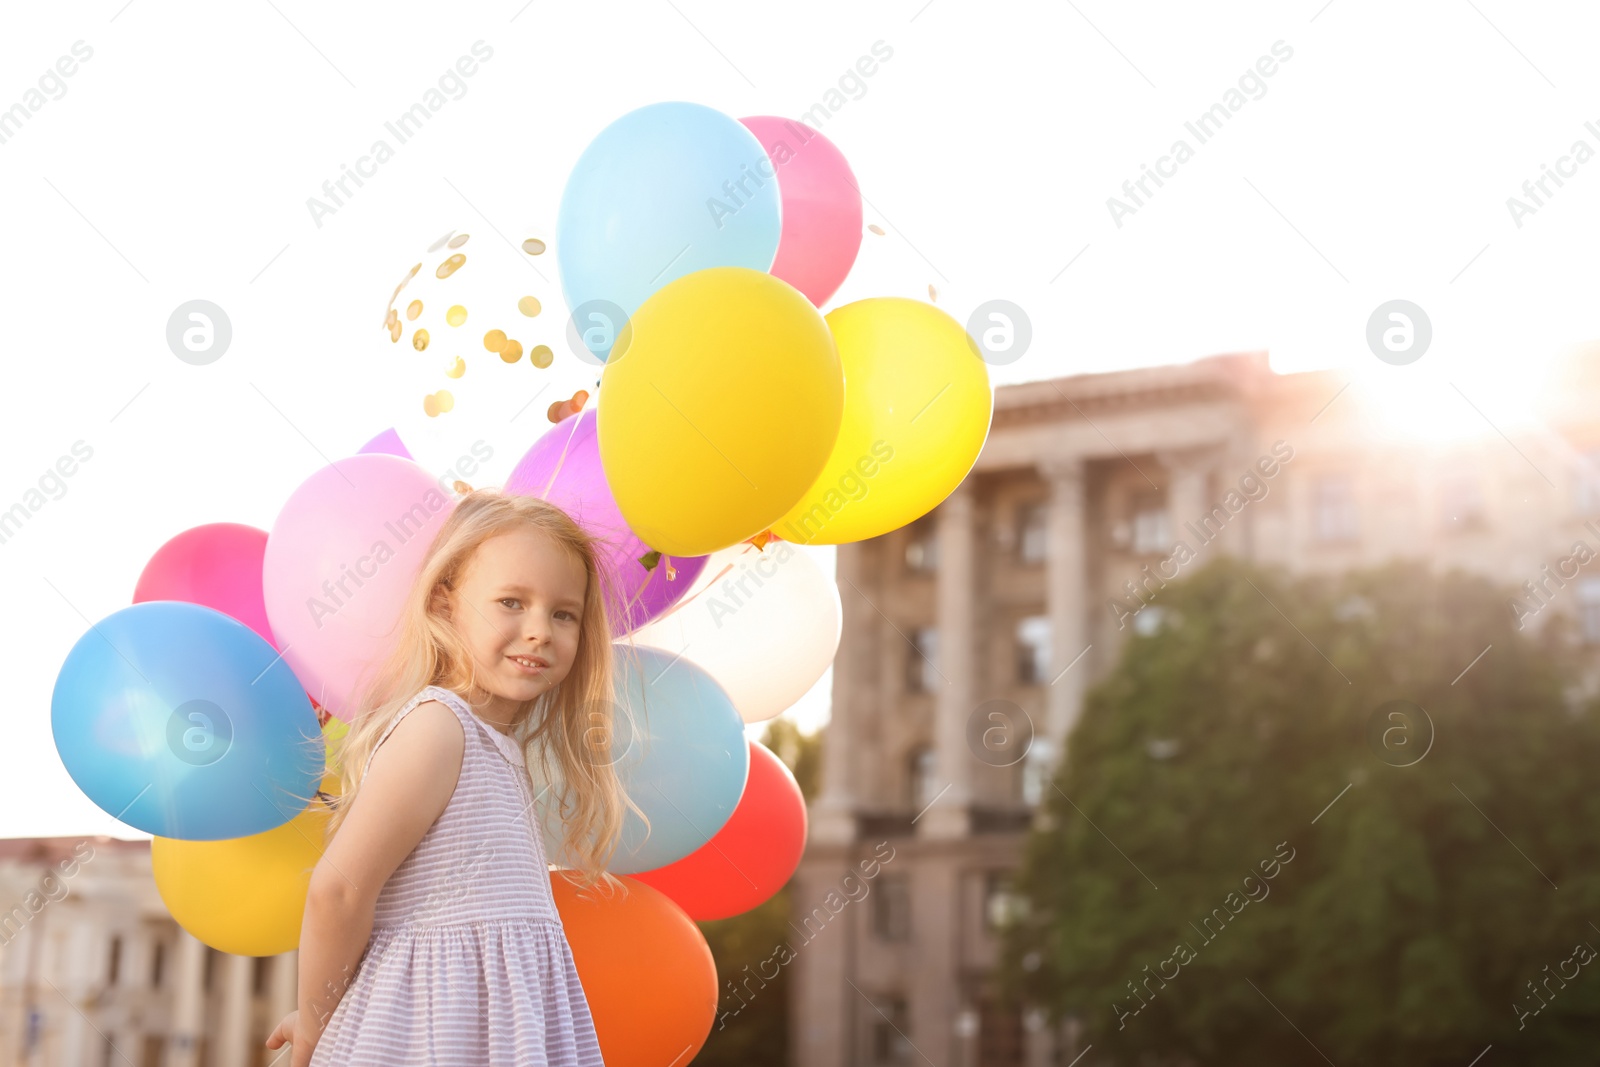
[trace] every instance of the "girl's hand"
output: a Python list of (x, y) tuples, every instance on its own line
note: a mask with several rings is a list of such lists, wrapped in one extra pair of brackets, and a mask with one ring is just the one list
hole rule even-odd
[(299, 1013), (297, 1009), (286, 1015), (269, 1036), (264, 1045), (270, 1050), (276, 1050), (286, 1043), (292, 1044), (289, 1067), (308, 1067), (316, 1042), (313, 1035), (299, 1032)]

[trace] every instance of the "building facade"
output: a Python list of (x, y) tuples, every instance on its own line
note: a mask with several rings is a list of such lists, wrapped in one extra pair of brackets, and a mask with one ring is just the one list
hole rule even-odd
[(1432, 441), (1333, 372), (1274, 374), (1264, 353), (1219, 356), (1184, 365), (1072, 377), (998, 388), (990, 435), (968, 478), (927, 517), (881, 537), (838, 547), (838, 574), (845, 632), (834, 667), (833, 714), (824, 738), (822, 792), (812, 806), (809, 846), (794, 883), (791, 1061), (803, 1067), (859, 1067), (930, 1062), (953, 1067), (1066, 1067), (1081, 1051), (1071, 1027), (1051, 1028), (1040, 1011), (1001, 1011), (992, 988), (1000, 924), (1014, 901), (1008, 890), (1044, 788), (1080, 713), (1086, 690), (1112, 669), (1125, 636), (1159, 618), (1161, 584), (1226, 553), (1300, 573), (1339, 571), (1408, 557), (1427, 567), (1469, 569), (1523, 591), (1518, 617), (1558, 611), (1576, 615), (1588, 640), (1600, 642), (1600, 561), (1585, 573), (1563, 563), (1580, 539), (1600, 557), (1600, 349), (1588, 348), (1564, 361), (1538, 402), (1536, 427), (1505, 434), (1485, 417), (1479, 435)]
[(208, 947), (179, 927), (162, 903), (152, 874), (150, 842), (91, 837), (0, 840), (0, 1065), (23, 1067), (263, 1067), (285, 1055), (285, 1049), (269, 1052), (264, 1045), (268, 1032), (296, 1006), (297, 952), (261, 958), (230, 955)]

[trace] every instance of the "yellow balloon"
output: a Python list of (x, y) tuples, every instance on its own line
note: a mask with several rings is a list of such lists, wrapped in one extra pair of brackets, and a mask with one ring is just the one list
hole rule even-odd
[[(286, 824), (264, 832), (235, 839), (195, 841), (153, 837), (152, 866), (157, 888), (174, 921), (203, 943), (222, 952), (247, 956), (271, 956), (297, 948), (311, 874), (321, 855), (330, 811), (322, 801), (314, 798), (306, 809)], [(326, 740), (335, 741), (348, 730), (335, 718), (322, 728)], [(340, 791), (338, 777), (328, 772), (322, 780), (321, 790), (336, 796)]]
[(862, 300), (835, 309), (826, 316), (845, 372), (844, 416), (831, 455), (819, 475), (795, 505), (771, 529), (782, 539), (805, 544), (842, 544), (879, 536), (925, 515), (949, 495), (971, 470), (987, 437), (993, 411), (993, 392), (984, 360), (962, 326), (939, 308), (910, 298), (887, 297)]
[(706, 555), (766, 531), (815, 481), (837, 437), (846, 392), (840, 362), (826, 323), (804, 295), (768, 273), (740, 267), (715, 267), (688, 274), (652, 293), (625, 325), (603, 371), (599, 394), (598, 443), (604, 474), (625, 520), (643, 542), (670, 556)]

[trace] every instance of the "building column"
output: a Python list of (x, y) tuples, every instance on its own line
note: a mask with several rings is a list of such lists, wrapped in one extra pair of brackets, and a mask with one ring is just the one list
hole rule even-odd
[(1210, 449), (1180, 451), (1165, 451), (1157, 454), (1157, 458), (1168, 472), (1168, 499), (1169, 519), (1175, 544), (1182, 541), (1198, 554), (1215, 532), (1214, 528), (1209, 531), (1201, 527), (1202, 520), (1208, 516), (1212, 503), (1209, 499), (1209, 475), (1215, 460)]
[(935, 664), (941, 682), (935, 700), (935, 783), (939, 798), (916, 819), (918, 836), (933, 838), (965, 837), (969, 831), (972, 798), (971, 765), (974, 758), (967, 745), (967, 721), (974, 707), (975, 623), (974, 619), (975, 531), (973, 489), (970, 480), (959, 485), (938, 507), (937, 636)]
[(298, 949), (280, 954), (273, 958), (270, 968), (269, 983), (269, 1026), (274, 1027), (288, 1014), (298, 1009)]
[[(846, 845), (855, 838), (858, 801), (854, 783), (857, 721), (862, 712), (858, 690), (865, 673), (860, 641), (845, 640), (841, 645), (834, 663), (831, 716), (822, 737), (822, 787), (809, 818), (809, 839), (813, 844)], [(876, 623), (877, 611), (862, 598), (869, 595), (863, 557), (867, 549), (858, 542), (838, 545), (836, 559), (837, 577), (845, 634), (863, 633)]]
[[(108, 969), (105, 927), (93, 918), (88, 907), (75, 911), (63, 911), (61, 918), (70, 931), (64, 949), (65, 958), (60, 973), (54, 981), (60, 996), (54, 996), (57, 1017), (62, 1021), (61, 1055), (63, 1063), (90, 1063), (99, 1061), (103, 1039), (90, 1020), (102, 1017), (102, 999), (98, 994), (105, 988)], [(63, 997), (71, 1004), (60, 1004)]]
[(215, 1031), (216, 1037), (212, 1059), (219, 1067), (248, 1067), (254, 1060), (254, 1050), (251, 1046), (251, 1029), (254, 957), (230, 954), (222, 956), (223, 993), (220, 1022)]
[(203, 987), (206, 946), (180, 926), (176, 935), (171, 991), (172, 1005), (165, 1067), (197, 1067), (202, 1034), (205, 993)]
[(957, 851), (948, 849), (919, 857), (911, 873), (911, 943), (906, 992), (909, 1027), (905, 1034), (920, 1054), (911, 1056), (912, 1063), (960, 1064), (961, 1037), (957, 1024), (963, 1007), (961, 953), (962, 914), (961, 871), (967, 860)]
[(1028, 754), (1033, 773), (1057, 771), (1064, 756), (1067, 737), (1079, 717), (1088, 672), (1086, 610), (1086, 462), (1078, 456), (1047, 459), (1040, 468), (1049, 485), (1047, 519), (1046, 600), (1051, 632), (1045, 722), (1037, 732)]

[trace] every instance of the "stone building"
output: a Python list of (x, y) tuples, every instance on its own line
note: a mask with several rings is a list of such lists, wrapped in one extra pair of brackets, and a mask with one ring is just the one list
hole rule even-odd
[[(1536, 422), (1507, 431), (1483, 417), (1476, 434), (1442, 442), (1336, 372), (1274, 373), (1264, 353), (1219, 356), (1187, 364), (1062, 378), (999, 388), (989, 438), (970, 475), (934, 512), (903, 529), (838, 548), (838, 580), (845, 632), (835, 664), (832, 719), (824, 738), (822, 792), (812, 806), (810, 840), (794, 889), (790, 1059), (801, 1067), (859, 1067), (930, 1062), (953, 1067), (1067, 1066), (1081, 1050), (1069, 1026), (1056, 1033), (1037, 1012), (1003, 1013), (991, 992), (999, 923), (1013, 902), (1007, 891), (1044, 785), (1091, 687), (1115, 664), (1125, 634), (1158, 618), (1161, 579), (1193, 571), (1221, 551), (1301, 573), (1362, 567), (1404, 556), (1435, 567), (1461, 566), (1526, 591), (1522, 602), (1535, 614), (1546, 606), (1579, 617), (1588, 640), (1600, 640), (1600, 561), (1586, 574), (1559, 565), (1580, 538), (1600, 553), (1600, 346), (1565, 359), (1536, 404)], [(1445, 403), (1483, 410), (1441, 383)]]
[(0, 1064), (27, 1067), (262, 1067), (285, 1053), (264, 1049), (267, 1032), (295, 1006), (297, 952), (259, 958), (230, 955), (207, 947), (179, 927), (161, 901), (152, 875), (150, 842), (91, 837), (0, 840)]

